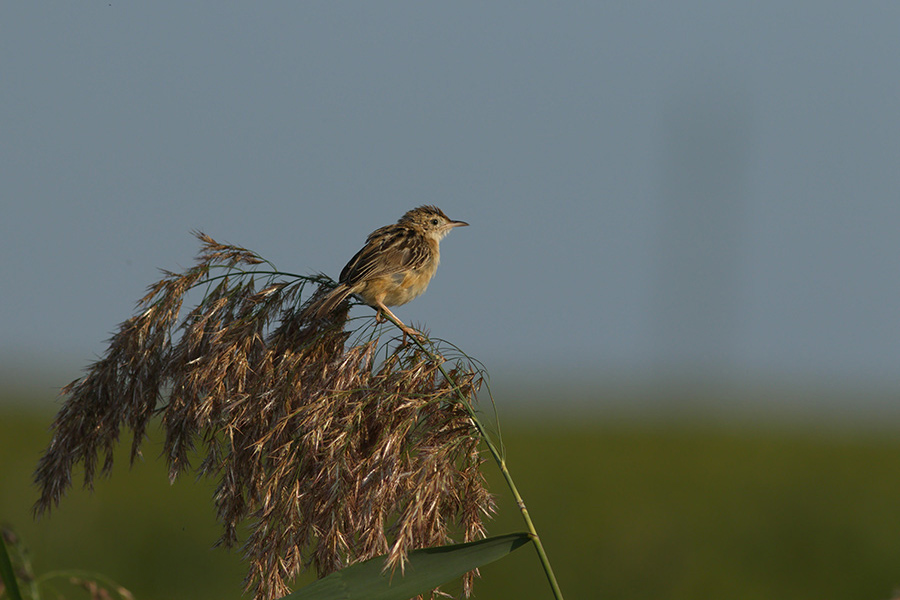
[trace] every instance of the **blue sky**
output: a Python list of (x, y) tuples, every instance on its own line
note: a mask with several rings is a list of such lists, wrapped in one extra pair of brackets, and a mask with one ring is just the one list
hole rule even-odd
[(899, 256), (900, 252), (900, 3), (777, 2), (587, 3), (238, 3), (233, 2), (6, 2), (0, 9), (0, 179), (2, 186), (0, 352), (8, 369), (48, 364), (72, 377), (97, 354), (160, 268), (187, 267), (197, 250), (190, 229), (252, 248), (286, 271), (338, 273), (371, 231), (419, 204), (435, 204), (473, 226), (454, 231), (442, 244), (443, 263), (427, 294), (394, 312), (452, 341), (500, 372), (546, 377), (570, 372), (601, 383), (605, 377), (647, 378), (667, 374), (890, 387), (900, 384)]

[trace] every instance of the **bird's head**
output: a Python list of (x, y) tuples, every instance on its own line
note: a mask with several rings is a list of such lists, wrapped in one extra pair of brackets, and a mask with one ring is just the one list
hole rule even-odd
[(435, 206), (425, 205), (413, 209), (404, 214), (398, 222), (400, 224), (408, 224), (422, 231), (425, 236), (430, 237), (439, 241), (453, 228), (461, 226), (468, 226), (467, 222), (451, 220), (442, 210)]

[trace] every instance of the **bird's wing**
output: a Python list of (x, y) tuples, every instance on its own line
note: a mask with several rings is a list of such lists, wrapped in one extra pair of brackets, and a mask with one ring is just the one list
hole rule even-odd
[(412, 229), (395, 224), (378, 229), (368, 236), (366, 245), (347, 263), (340, 275), (340, 282), (352, 286), (364, 280), (374, 277), (386, 276), (420, 267), (427, 263), (430, 254), (426, 241)]

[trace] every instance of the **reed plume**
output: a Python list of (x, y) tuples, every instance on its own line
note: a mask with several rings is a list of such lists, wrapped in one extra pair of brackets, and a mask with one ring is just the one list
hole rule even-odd
[[(124, 322), (110, 340), (106, 354), (61, 391), (66, 399), (52, 425), (53, 437), (38, 465), (34, 478), (41, 491), (34, 512), (41, 516), (57, 505), (72, 483), (73, 469), (82, 464), (84, 487), (91, 488), (97, 475), (110, 475), (121, 428), (132, 430), (131, 462), (137, 458), (152, 422), (164, 430), (164, 455), (172, 481), (188, 469), (217, 480), (213, 501), (223, 529), (219, 542), (228, 547), (242, 543), (250, 566), (245, 582), (257, 600), (272, 600), (288, 593), (291, 580), (310, 567), (320, 577), (358, 561), (387, 554), (386, 569), (402, 568), (409, 550), (485, 537), (484, 519), (495, 509), (480, 469), (479, 434), (469, 412), (482, 383), (482, 371), (464, 356), (454, 355), (448, 363), (436, 344), (428, 354), (417, 346), (401, 344), (372, 319), (346, 330), (350, 302), (345, 300), (327, 320), (304, 318), (304, 309), (331, 292), (336, 284), (327, 277), (283, 274), (250, 250), (220, 243), (198, 231), (202, 249), (194, 266), (180, 273), (165, 272), (140, 301), (135, 316)], [(181, 315), (187, 296), (202, 295), (194, 308)], [(474, 571), (463, 580), (466, 594), (470, 594)]]

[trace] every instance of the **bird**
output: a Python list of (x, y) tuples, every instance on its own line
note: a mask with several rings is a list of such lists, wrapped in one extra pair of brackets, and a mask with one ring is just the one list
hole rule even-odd
[(437, 206), (423, 205), (408, 211), (394, 224), (378, 228), (368, 236), (364, 247), (355, 254), (341, 271), (338, 283), (331, 291), (312, 302), (305, 312), (314, 320), (325, 319), (349, 296), (354, 295), (376, 310), (376, 321), (381, 322), (384, 315), (389, 315), (400, 327), (404, 334), (423, 339), (420, 333), (402, 323), (388, 307), (406, 304), (425, 292), (440, 262), (439, 243), (453, 228), (470, 225), (464, 221), (452, 220)]

